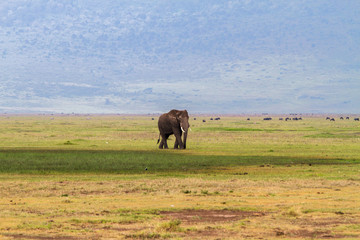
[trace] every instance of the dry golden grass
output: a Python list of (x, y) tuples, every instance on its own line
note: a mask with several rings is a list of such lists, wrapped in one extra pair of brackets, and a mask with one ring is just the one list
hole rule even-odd
[[(250, 238), (275, 238), (282, 235), (288, 238), (333, 238), (352, 237), (356, 240), (360, 235), (360, 205), (359, 182), (350, 180), (300, 179), (287, 179), (257, 180), (247, 179), (242, 175), (236, 175), (222, 179), (214, 179), (204, 176), (192, 176), (183, 178), (136, 176), (125, 179), (121, 176), (93, 176), (89, 175), (75, 176), (70, 175), (50, 176), (21, 176), (17, 175), (1, 181), (0, 188), (1, 197), (0, 206), (0, 227), (2, 236), (9, 239), (20, 238), (21, 234), (40, 239), (45, 235), (60, 239), (65, 236), (69, 238), (85, 239), (160, 238), (201, 238), (208, 239), (225, 238), (229, 239)], [(175, 230), (163, 225), (178, 220)], [(162, 212), (178, 212), (175, 219)], [(256, 171), (259, 167), (248, 167), (249, 172)], [(219, 210), (214, 214), (206, 215), (207, 211)], [(205, 211), (199, 213), (197, 209)]]

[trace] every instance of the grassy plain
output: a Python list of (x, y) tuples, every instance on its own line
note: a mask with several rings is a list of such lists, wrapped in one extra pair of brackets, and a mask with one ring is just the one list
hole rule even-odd
[[(223, 116), (220, 121), (209, 121), (210, 117), (196, 116), (197, 120), (190, 119), (191, 129), (186, 150), (158, 150), (156, 143), (158, 137), (157, 118), (151, 121), (152, 116), (64, 115), (1, 115), (0, 120), (0, 239), (241, 239), (294, 239), (298, 238), (315, 239), (360, 239), (360, 124), (352, 120), (326, 121), (324, 116), (303, 116), (303, 121), (263, 121), (261, 117), (253, 117), (248, 121), (245, 116)], [(175, 141), (171, 138), (169, 146)]]

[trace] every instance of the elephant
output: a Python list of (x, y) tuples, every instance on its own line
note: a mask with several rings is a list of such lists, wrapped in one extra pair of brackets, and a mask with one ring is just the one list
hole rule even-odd
[[(164, 149), (162, 148), (168, 149), (167, 140), (170, 135), (174, 134), (176, 138), (174, 146), (174, 149), (186, 149), (186, 144), (188, 131), (190, 127), (189, 121), (189, 116), (187, 110), (181, 110), (183, 111), (173, 109), (167, 113), (162, 114), (159, 118), (158, 123), (158, 127), (160, 132), (159, 137), (157, 143), (161, 142), (158, 149)], [(184, 132), (183, 142), (181, 138)], [(160, 135), (162, 139), (160, 142)]]

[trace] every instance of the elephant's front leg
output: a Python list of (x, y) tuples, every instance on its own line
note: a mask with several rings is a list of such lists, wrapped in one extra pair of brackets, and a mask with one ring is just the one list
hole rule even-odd
[[(174, 146), (174, 149), (178, 149), (180, 145), (177, 139), (178, 138), (176, 138)], [(180, 132), (180, 142), (182, 142), (181, 139), (182, 134)]]
[(178, 141), (176, 140), (178, 139), (175, 140), (174, 149), (178, 149), (179, 145)]
[(184, 147), (183, 143), (181, 139), (181, 133), (176, 133), (178, 134), (174, 134), (176, 138), (175, 142), (174, 149), (178, 149), (178, 146), (180, 149), (184, 149)]

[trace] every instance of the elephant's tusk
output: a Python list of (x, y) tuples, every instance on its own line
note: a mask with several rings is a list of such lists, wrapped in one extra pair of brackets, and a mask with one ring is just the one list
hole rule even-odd
[(190, 131), (193, 131), (191, 130), (193, 129), (189, 128)]
[(182, 132), (186, 133), (185, 132), (184, 129), (181, 127)]

